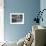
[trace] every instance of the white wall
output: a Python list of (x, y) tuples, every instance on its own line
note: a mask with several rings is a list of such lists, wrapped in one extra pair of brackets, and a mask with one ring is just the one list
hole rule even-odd
[(0, 0), (0, 42), (3, 42), (4, 40), (4, 7), (3, 9), (4, 5), (4, 1), (2, 0)]

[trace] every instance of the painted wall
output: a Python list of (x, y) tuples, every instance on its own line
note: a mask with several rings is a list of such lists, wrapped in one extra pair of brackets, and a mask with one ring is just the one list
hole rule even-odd
[[(38, 16), (36, 14), (36, 12), (38, 12), (40, 8), (40, 0), (4, 0), (4, 30), (5, 40), (10, 41), (17, 41), (21, 38), (25, 36), (30, 30), (31, 32), (32, 26), (32, 22), (34, 18), (34, 17)], [(21, 24), (16, 25), (15, 23), (15, 25), (11, 25), (10, 22), (10, 13), (13, 13), (11, 12), (18, 13), (24, 13), (24, 24), (23, 25)]]
[[(41, 20), (40, 25), (41, 25), (46, 27), (46, 10), (43, 12), (42, 18), (43, 16), (43, 23)], [(46, 9), (46, 4), (46, 0), (41, 0), (40, 3), (40, 7), (41, 11), (44, 9)]]

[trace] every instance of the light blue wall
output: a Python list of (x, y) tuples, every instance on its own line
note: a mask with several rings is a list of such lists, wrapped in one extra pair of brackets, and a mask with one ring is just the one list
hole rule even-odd
[[(46, 28), (46, 11), (44, 11), (42, 17), (43, 17), (43, 21), (44, 22), (40, 21), (40, 25), (45, 26)], [(40, 10), (43, 11), (41, 10), (46, 9), (46, 0), (41, 0), (40, 3)]]
[[(4, 30), (5, 34), (4, 32), (5, 38), (5, 40), (12, 41), (16, 41), (23, 37), (31, 30), (32, 26), (32, 21), (34, 18), (35, 16), (36, 18), (36, 14), (35, 14), (38, 10), (39, 12), (40, 6), (40, 0), (4, 0)], [(17, 12), (22, 13), (24, 13), (24, 24), (23, 25), (19, 24), (21, 25), (17, 24), (19, 25), (14, 24), (16, 25), (11, 25), (10, 22), (10, 13), (12, 12), (19, 13)]]

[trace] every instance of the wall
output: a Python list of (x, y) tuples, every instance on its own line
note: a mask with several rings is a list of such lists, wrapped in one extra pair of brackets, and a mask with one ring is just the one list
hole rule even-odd
[[(40, 0), (40, 7), (41, 11), (44, 9), (46, 9), (46, 0)], [(46, 17), (46, 11), (44, 11), (42, 16), (43, 18), (43, 23), (41, 20), (40, 25), (41, 25), (46, 27), (46, 19), (45, 21)]]
[[(5, 40), (10, 41), (17, 41), (21, 38), (25, 36), (29, 31), (31, 31), (32, 26), (32, 22), (35, 16), (36, 17), (38, 15), (34, 14), (39, 11), (40, 7), (40, 0), (4, 0), (4, 30)], [(24, 24), (23, 25), (21, 24), (15, 25), (17, 24), (14, 25), (10, 24), (10, 14), (11, 12), (18, 13), (24, 13)]]
[(4, 2), (3, 1), (5, 0), (0, 0), (0, 42), (4, 41), (4, 10), (3, 5), (4, 7)]

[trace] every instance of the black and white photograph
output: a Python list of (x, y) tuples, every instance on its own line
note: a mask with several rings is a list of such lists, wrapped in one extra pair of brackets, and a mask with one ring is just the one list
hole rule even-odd
[(24, 24), (24, 13), (10, 13), (10, 24)]

